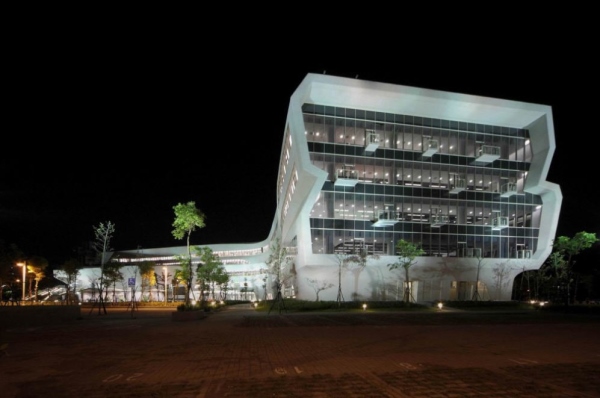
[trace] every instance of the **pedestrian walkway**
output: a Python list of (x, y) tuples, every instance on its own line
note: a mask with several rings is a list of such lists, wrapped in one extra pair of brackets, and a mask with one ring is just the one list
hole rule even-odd
[(288, 397), (350, 398), (387, 397), (600, 397), (600, 361), (599, 320), (539, 313), (481, 313), (434, 311), (425, 313), (399, 312), (342, 312), (279, 314), (257, 312), (248, 305), (228, 307), (201, 320), (186, 322), (171, 322), (171, 309), (141, 309), (132, 314), (124, 309), (108, 308), (108, 315), (100, 315), (82, 310), (82, 320), (49, 326), (17, 327), (6, 330), (8, 356), (0, 357), (0, 392), (3, 397), (111, 397), (205, 397), (209, 398)]

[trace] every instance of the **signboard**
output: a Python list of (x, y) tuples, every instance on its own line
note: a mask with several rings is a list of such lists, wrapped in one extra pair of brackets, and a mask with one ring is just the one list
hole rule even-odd
[(136, 283), (135, 284), (135, 280), (136, 278), (134, 277), (132, 278), (128, 278), (128, 286), (133, 287), (134, 287)]

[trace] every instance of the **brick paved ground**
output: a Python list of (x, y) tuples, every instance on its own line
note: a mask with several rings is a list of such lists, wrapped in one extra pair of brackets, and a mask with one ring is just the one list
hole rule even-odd
[(210, 398), (285, 397), (351, 398), (388, 397), (600, 397), (600, 318), (540, 313), (474, 313), (442, 311), (425, 313), (391, 313), (381, 312), (294, 314), (257, 313), (248, 306), (235, 306), (193, 322), (172, 322), (169, 311), (142, 308), (134, 314), (109, 307), (107, 316), (82, 311), (82, 320), (41, 327), (12, 327), (3, 332), (3, 340), (8, 341), (7, 355), (0, 357), (0, 397), (111, 397), (206, 397)]

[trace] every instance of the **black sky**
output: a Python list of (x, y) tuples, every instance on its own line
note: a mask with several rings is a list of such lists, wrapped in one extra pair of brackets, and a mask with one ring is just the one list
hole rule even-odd
[[(330, 59), (302, 60), (270, 55), (268, 48), (251, 56), (240, 53), (197, 57), (182, 56), (168, 49), (130, 50), (121, 45), (115, 51), (104, 47), (101, 52), (71, 48), (45, 48), (38, 56), (26, 58), (31, 62), (11, 61), (11, 87), (0, 160), (0, 239), (17, 245), (29, 255), (42, 255), (54, 265), (68, 259), (73, 249), (93, 239), (93, 226), (110, 220), (117, 226), (111, 246), (116, 250), (184, 245), (171, 236), (174, 204), (192, 201), (206, 214), (206, 227), (192, 234), (192, 244), (255, 242), (267, 238), (275, 211), (276, 179), (289, 99), (307, 73), (319, 73), (470, 94), (550, 105), (553, 109), (557, 147), (548, 180), (561, 185), (564, 197), (558, 234), (570, 236), (581, 230), (600, 234), (600, 214), (594, 194), (598, 171), (596, 150), (588, 141), (598, 134), (594, 121), (598, 108), (591, 95), (598, 92), (595, 61), (565, 51), (531, 60), (506, 56), (499, 62), (475, 62), (469, 59), (432, 56), (411, 57), (413, 62), (395, 62), (379, 56), (358, 64), (340, 52)], [(563, 62), (570, 55), (569, 65)]]

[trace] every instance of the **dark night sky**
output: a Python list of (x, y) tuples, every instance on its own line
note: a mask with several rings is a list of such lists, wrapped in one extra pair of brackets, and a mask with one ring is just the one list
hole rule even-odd
[[(11, 62), (11, 92), (0, 152), (0, 239), (16, 244), (28, 254), (46, 257), (53, 267), (69, 257), (73, 248), (93, 239), (93, 226), (110, 220), (117, 226), (111, 246), (116, 250), (184, 245), (171, 236), (174, 204), (192, 201), (207, 215), (206, 227), (192, 234), (192, 244), (255, 242), (267, 238), (275, 211), (276, 178), (289, 98), (307, 73), (321, 73), (383, 82), (550, 105), (553, 109), (557, 147), (548, 180), (561, 185), (564, 197), (558, 234), (571, 236), (581, 230), (600, 234), (600, 216), (596, 190), (598, 170), (594, 146), (586, 142), (598, 133), (593, 121), (598, 107), (590, 94), (598, 92), (596, 60), (582, 58), (569, 50), (533, 60), (519, 59), (482, 63), (467, 59), (443, 59), (439, 55), (412, 57), (413, 62), (388, 62), (380, 56), (358, 64), (339, 52), (332, 62), (317, 56), (314, 62), (272, 55), (267, 48), (252, 56), (231, 53), (222, 57), (204, 54), (202, 59), (164, 48), (129, 50), (122, 47), (87, 50), (72, 47), (56, 49), (43, 46), (37, 56)], [(568, 66), (552, 59), (563, 61), (568, 56), (573, 56)]]

